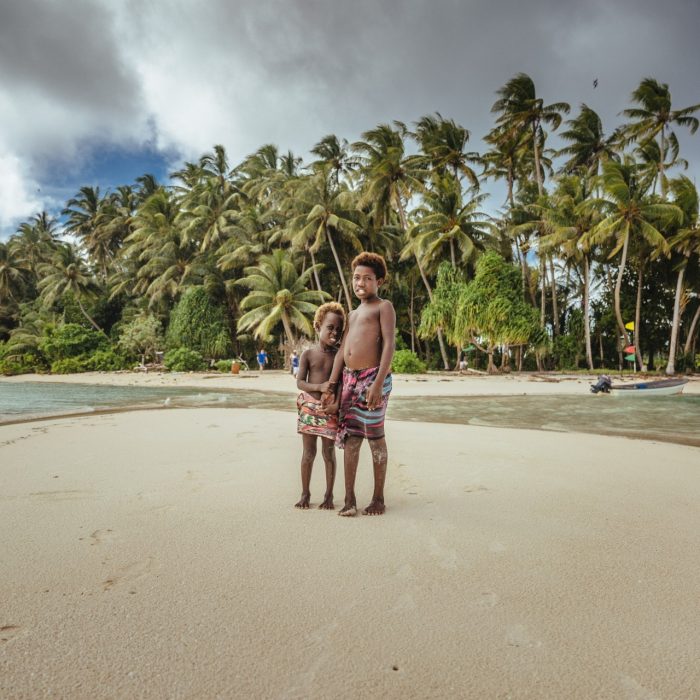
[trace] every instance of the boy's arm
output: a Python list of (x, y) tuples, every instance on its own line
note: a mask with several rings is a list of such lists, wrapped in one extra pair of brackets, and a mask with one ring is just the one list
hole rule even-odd
[(395, 348), (395, 336), (396, 318), (395, 311), (392, 304), (387, 301), (383, 301), (380, 305), (379, 312), (379, 316), (382, 345), (382, 350), (379, 368), (377, 375), (374, 381), (367, 391), (366, 398), (369, 410), (372, 410), (380, 405), (382, 401), (382, 389), (384, 381), (390, 370)]
[(309, 350), (305, 350), (301, 355), (299, 369), (297, 377), (297, 388), (301, 391), (311, 392), (312, 391), (319, 391), (321, 385), (310, 383), (307, 380), (309, 372)]
[(322, 406), (331, 405), (337, 399), (339, 380), (343, 370), (344, 364), (344, 348), (348, 327), (347, 322), (343, 333), (343, 337), (336, 353), (330, 377), (321, 390), (322, 392)]

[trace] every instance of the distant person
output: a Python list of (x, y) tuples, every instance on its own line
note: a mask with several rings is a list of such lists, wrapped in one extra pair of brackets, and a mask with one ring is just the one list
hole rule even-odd
[(259, 367), (259, 371), (263, 371), (265, 366), (269, 360), (268, 355), (264, 348), (260, 348), (257, 354), (257, 360)]
[(291, 356), (291, 372), (296, 379), (299, 369), (299, 362), (300, 362), (298, 354), (294, 351)]
[(301, 465), (302, 495), (295, 507), (308, 510), (310, 503), (310, 478), (317, 450), (317, 438), (322, 437), (322, 452), (326, 473), (326, 490), (323, 502), (318, 506), (323, 509), (334, 509), (333, 490), (336, 471), (336, 465), (334, 444), (337, 433), (337, 416), (338, 408), (337, 399), (329, 403), (324, 408), (321, 403), (322, 394), (328, 390), (328, 382), (345, 324), (345, 312), (338, 303), (332, 302), (321, 305), (317, 310), (314, 319), (314, 327), (318, 335), (318, 344), (304, 351), (299, 361), (297, 384), (300, 393), (297, 399), (298, 418), (296, 431), (302, 435), (303, 451)]
[(467, 354), (466, 349), (462, 348), (460, 353), (459, 360), (459, 374), (463, 374), (464, 372), (468, 370), (468, 365)]
[(384, 429), (385, 414), (392, 385), (390, 369), (395, 346), (396, 315), (391, 302), (380, 298), (378, 293), (387, 276), (386, 263), (380, 255), (364, 252), (352, 261), (352, 281), (354, 294), (360, 299), (360, 306), (350, 313), (340, 349), (335, 359), (328, 392), (323, 395), (324, 405), (331, 402), (337, 394), (338, 383), (342, 372), (342, 388), (340, 394), (337, 446), (345, 450), (344, 463), (346, 491), (344, 507), (338, 513), (342, 516), (354, 516), (358, 513), (354, 488), (361, 444), (363, 440), (367, 440), (371, 450), (374, 473), (374, 491), (371, 502), (362, 513), (366, 515), (380, 515), (385, 512), (384, 489), (388, 458)]

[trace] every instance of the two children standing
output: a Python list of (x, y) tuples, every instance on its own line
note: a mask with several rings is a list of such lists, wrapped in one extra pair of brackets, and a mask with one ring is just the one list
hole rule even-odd
[(303, 451), (301, 464), (302, 496), (295, 507), (308, 508), (310, 499), (309, 484), (319, 436), (322, 440), (322, 452), (326, 470), (326, 493), (320, 508), (333, 509), (333, 488), (336, 470), (334, 445), (344, 450), (345, 501), (339, 515), (348, 517), (358, 514), (354, 488), (362, 440), (367, 440), (371, 451), (374, 475), (374, 491), (371, 502), (362, 512), (367, 515), (379, 515), (385, 512), (384, 491), (388, 455), (384, 433), (384, 420), (392, 383), (390, 370), (395, 344), (395, 312), (391, 303), (377, 295), (387, 276), (385, 261), (379, 254), (362, 253), (352, 261), (352, 287), (361, 305), (346, 317), (341, 305), (334, 303), (324, 304), (315, 312), (314, 325), (319, 337), (319, 343), (301, 354), (297, 385), (301, 392), (297, 400), (298, 416), (298, 432), (302, 435)]

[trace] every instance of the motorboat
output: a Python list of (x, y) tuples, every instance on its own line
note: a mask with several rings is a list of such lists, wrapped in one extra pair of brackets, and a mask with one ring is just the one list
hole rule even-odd
[(591, 385), (591, 392), (595, 394), (602, 393), (625, 397), (634, 396), (662, 396), (677, 395), (682, 393), (684, 386), (690, 381), (686, 378), (673, 378), (658, 380), (636, 382), (628, 384), (613, 384), (610, 375), (601, 375), (598, 381), (595, 385)]

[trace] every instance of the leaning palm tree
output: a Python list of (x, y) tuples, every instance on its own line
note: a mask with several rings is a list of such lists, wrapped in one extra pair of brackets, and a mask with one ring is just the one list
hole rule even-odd
[(674, 202), (682, 212), (682, 223), (680, 229), (669, 241), (672, 251), (680, 256), (680, 261), (677, 265), (678, 274), (676, 286), (671, 334), (666, 374), (671, 375), (675, 373), (675, 359), (677, 350), (681, 300), (685, 275), (691, 256), (700, 257), (700, 212), (698, 192), (692, 181), (683, 175), (673, 180), (669, 183), (674, 194)]
[[(278, 324), (282, 323), (289, 344), (294, 347), (297, 342), (295, 329), (308, 336), (314, 334), (311, 319), (318, 306), (319, 292), (308, 289), (307, 284), (313, 272), (313, 267), (308, 268), (300, 275), (291, 260), (288, 251), (280, 250), (275, 251), (270, 255), (261, 256), (258, 265), (246, 268), (246, 276), (235, 283), (252, 291), (241, 301), (240, 307), (245, 312), (238, 322), (238, 331), (252, 331), (255, 338), (267, 339)], [(330, 298), (328, 294), (322, 293), (323, 298)]]
[(88, 322), (99, 332), (106, 335), (102, 329), (89, 314), (82, 303), (84, 299), (94, 296), (99, 290), (99, 286), (90, 270), (74, 245), (64, 243), (57, 248), (50, 262), (43, 264), (40, 268), (41, 279), (39, 286), (41, 293), (41, 300), (46, 307), (51, 307), (57, 299), (68, 293), (72, 293), (81, 312)]
[(631, 240), (637, 238), (644, 240), (653, 250), (653, 256), (669, 253), (668, 243), (659, 229), (680, 222), (682, 215), (680, 209), (674, 205), (652, 201), (647, 197), (648, 183), (638, 177), (636, 164), (629, 159), (622, 163), (608, 162), (603, 166), (602, 185), (605, 197), (601, 199), (591, 198), (588, 206), (601, 209), (604, 218), (583, 237), (583, 245), (613, 243), (609, 260), (620, 254), (617, 278), (614, 291), (614, 308), (618, 327), (626, 345), (630, 342), (621, 313), (620, 292)]
[(560, 133), (560, 137), (570, 144), (558, 151), (558, 155), (563, 155), (569, 157), (562, 167), (562, 171), (568, 174), (582, 172), (587, 175), (598, 175), (601, 164), (609, 160), (614, 160), (618, 158), (615, 146), (615, 137), (606, 137), (603, 130), (602, 122), (598, 114), (585, 104), (581, 104), (579, 115), (567, 121), (568, 129)]
[(20, 300), (22, 291), (25, 285), (25, 276), (28, 270), (22, 262), (16, 252), (11, 243), (4, 243), (0, 242), (0, 307), (10, 303), (14, 305)]
[(645, 77), (631, 95), (632, 100), (637, 106), (623, 110), (622, 115), (633, 121), (622, 127), (620, 134), (625, 142), (635, 141), (641, 144), (658, 138), (659, 152), (663, 156), (659, 161), (659, 174), (662, 196), (666, 196), (668, 184), (665, 174), (664, 160), (670, 146), (671, 161), (677, 158), (679, 150), (678, 138), (673, 130), (674, 125), (688, 127), (691, 133), (696, 133), (700, 122), (693, 114), (700, 110), (700, 103), (681, 109), (673, 109), (671, 95), (668, 84), (658, 82), (655, 78)]
[(567, 114), (571, 107), (566, 103), (562, 102), (545, 105), (542, 98), (537, 97), (534, 81), (526, 73), (519, 73), (496, 92), (499, 98), (494, 104), (491, 111), (498, 115), (496, 123), (502, 130), (502, 138), (507, 139), (520, 135), (526, 138), (532, 150), (534, 162), (534, 173), (540, 197), (543, 193), (543, 175), (542, 152), (546, 138), (545, 124), (556, 130), (561, 123), (563, 114)]

